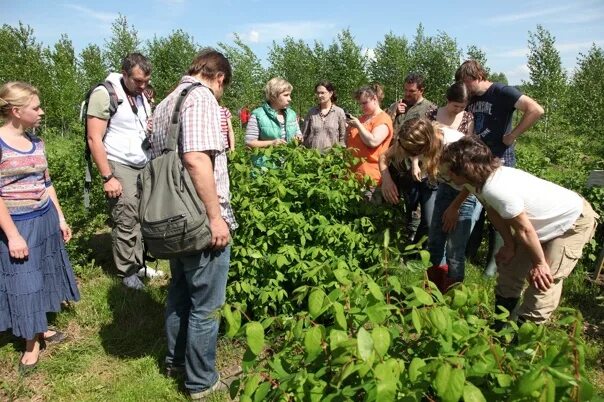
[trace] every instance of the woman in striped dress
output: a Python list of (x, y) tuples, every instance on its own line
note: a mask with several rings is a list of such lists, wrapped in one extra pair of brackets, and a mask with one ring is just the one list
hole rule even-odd
[(74, 275), (63, 244), (71, 239), (71, 230), (65, 220), (49, 175), (43, 140), (26, 131), (38, 126), (44, 113), (41, 107), (37, 89), (28, 84), (20, 82), (8, 82), (0, 87), (0, 170), (0, 332), (11, 328), (14, 335), (26, 339), (26, 347), (19, 366), (20, 372), (26, 372), (34, 368), (38, 361), (40, 351), (48, 341), (59, 341), (64, 338), (63, 334), (48, 329), (46, 313), (60, 311), (61, 302), (80, 299)]

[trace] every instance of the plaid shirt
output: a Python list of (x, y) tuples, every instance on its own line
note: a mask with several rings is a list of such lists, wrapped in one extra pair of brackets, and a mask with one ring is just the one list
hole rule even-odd
[[(201, 87), (193, 90), (182, 105), (180, 113), (181, 123), (181, 132), (179, 140), (179, 153), (196, 152), (209, 152), (214, 159), (214, 177), (222, 216), (229, 226), (232, 232), (238, 227), (235, 218), (230, 202), (230, 192), (226, 153), (227, 147), (220, 129), (220, 107), (209, 88)], [(166, 97), (155, 109), (153, 117), (153, 132), (150, 137), (152, 159), (160, 155), (165, 146), (171, 116), (177, 99), (180, 92), (189, 85), (200, 81), (190, 76), (184, 76), (175, 90)]]

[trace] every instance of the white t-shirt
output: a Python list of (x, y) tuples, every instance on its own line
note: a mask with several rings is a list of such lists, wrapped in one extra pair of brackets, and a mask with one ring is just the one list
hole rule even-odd
[[(464, 134), (456, 130), (446, 127), (441, 127), (443, 134), (443, 146), (445, 147), (450, 144), (455, 142), (464, 137)], [(447, 184), (457, 190), (461, 190), (461, 187), (454, 184), (451, 180), (448, 174), (448, 169), (446, 169), (446, 166), (440, 165), (439, 168), (438, 180)]]
[[(541, 242), (545, 242), (561, 235), (570, 229), (582, 212), (583, 206), (583, 200), (579, 195), (572, 191), (532, 175), (524, 171), (504, 166), (499, 168), (489, 176), (481, 192), (476, 194), (480, 201), (491, 207), (500, 214), (503, 219), (513, 219), (525, 211)], [(467, 187), (472, 191), (471, 187)]]

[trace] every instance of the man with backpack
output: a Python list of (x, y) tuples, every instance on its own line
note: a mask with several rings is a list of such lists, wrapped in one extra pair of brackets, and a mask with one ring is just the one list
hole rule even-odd
[[(176, 109), (180, 120), (178, 148), (183, 165), (190, 177), (194, 190), (204, 206), (211, 233), (211, 239), (205, 249), (193, 252), (183, 252), (170, 258), (171, 280), (168, 291), (166, 313), (166, 328), (168, 349), (165, 361), (167, 375), (185, 371), (186, 377), (185, 386), (192, 400), (202, 399), (215, 390), (226, 388), (215, 366), (216, 349), (219, 321), (216, 313), (225, 301), (226, 285), (230, 260), (230, 234), (237, 226), (230, 203), (230, 194), (226, 152), (228, 148), (221, 133), (219, 103), (225, 86), (229, 84), (232, 74), (230, 63), (221, 53), (212, 49), (204, 49), (196, 57), (176, 88), (156, 107), (153, 119), (153, 132), (151, 136), (151, 157), (159, 159), (166, 149), (171, 149), (168, 140), (173, 113)], [(173, 191), (186, 191), (187, 184), (175, 186)]]
[(91, 93), (87, 101), (86, 116), (86, 134), (88, 147), (93, 160), (101, 176), (112, 220), (112, 247), (114, 262), (126, 287), (139, 290), (145, 287), (139, 277), (162, 275), (160, 271), (153, 270), (144, 266), (143, 249), (138, 213), (137, 178), (140, 170), (144, 167), (148, 160), (147, 152), (143, 149), (143, 144), (148, 134), (148, 122), (151, 117), (151, 108), (143, 93), (150, 80), (151, 64), (141, 53), (131, 53), (122, 61), (122, 73), (110, 73), (105, 82), (97, 86)]

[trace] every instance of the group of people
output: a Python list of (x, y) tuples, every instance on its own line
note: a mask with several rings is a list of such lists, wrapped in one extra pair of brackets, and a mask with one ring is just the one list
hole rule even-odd
[[(88, 147), (101, 178), (112, 221), (112, 250), (114, 262), (126, 288), (138, 290), (144, 287), (141, 278), (163, 275), (159, 272), (146, 267), (138, 213), (137, 180), (140, 172), (147, 162), (162, 153), (175, 101), (182, 89), (194, 83), (199, 83), (181, 107), (181, 130), (180, 153), (196, 192), (205, 206), (212, 235), (211, 246), (195, 255), (170, 259), (171, 280), (168, 292), (165, 322), (168, 347), (165, 363), (166, 375), (186, 377), (185, 386), (192, 399), (202, 399), (217, 389), (226, 389), (215, 366), (218, 323), (216, 312), (224, 302), (230, 257), (231, 233), (238, 227), (231, 207), (226, 153), (235, 146), (231, 125), (222, 121), (230, 116), (218, 103), (232, 76), (231, 64), (222, 53), (210, 48), (201, 51), (193, 60), (187, 72), (175, 89), (152, 110), (153, 91), (149, 91), (152, 64), (140, 53), (131, 53), (123, 59), (121, 73), (110, 73), (106, 79), (113, 91), (101, 84), (90, 93), (85, 118)], [(47, 313), (59, 311), (63, 302), (77, 301), (80, 296), (64, 245), (72, 236), (51, 182), (43, 140), (31, 133), (40, 123), (43, 113), (38, 91), (30, 84), (14, 81), (0, 86), (0, 265), (0, 332), (11, 328), (14, 335), (25, 339), (25, 350), (20, 360), (19, 371), (25, 374), (36, 367), (41, 351), (47, 343), (64, 341), (68, 335), (48, 327)]]
[[(456, 74), (456, 82), (448, 89), (446, 106), (438, 107), (423, 97), (424, 83), (420, 74), (410, 74), (405, 81), (405, 97), (384, 110), (381, 106), (384, 94), (380, 85), (363, 86), (353, 93), (363, 114), (357, 118), (337, 106), (336, 90), (330, 81), (320, 81), (315, 87), (318, 104), (309, 111), (301, 130), (295, 112), (289, 107), (293, 86), (282, 78), (272, 78), (265, 86), (266, 101), (247, 116), (245, 142), (251, 148), (278, 146), (293, 141), (323, 151), (337, 145), (349, 147), (362, 160), (352, 170), (362, 181), (371, 180), (366, 194), (369, 202), (407, 203), (407, 212), (419, 205), (422, 215), (415, 239), (427, 233), (432, 265), (427, 274), (443, 291), (464, 278), (465, 252), (470, 234), (483, 209), (497, 231), (501, 246), (496, 254), (497, 272), (496, 305), (513, 311), (528, 281), (518, 319), (543, 323), (559, 304), (563, 279), (572, 271), (586, 242), (594, 235), (597, 215), (580, 195), (514, 168), (514, 140), (536, 122), (544, 111), (536, 102), (513, 87), (489, 81), (483, 68), (474, 60), (463, 62)], [(181, 128), (179, 151), (200, 200), (205, 204), (212, 236), (211, 246), (196, 254), (172, 258), (165, 320), (168, 349), (165, 361), (167, 375), (185, 374), (185, 387), (193, 400), (225, 387), (215, 366), (218, 319), (215, 312), (224, 304), (232, 234), (238, 226), (230, 202), (227, 154), (234, 146), (230, 113), (218, 104), (232, 77), (231, 65), (222, 53), (210, 48), (200, 51), (174, 90), (153, 109), (145, 93), (151, 77), (151, 64), (142, 54), (132, 53), (123, 60), (121, 72), (107, 76), (119, 100), (116, 110), (111, 110), (111, 95), (104, 86), (99, 86), (90, 96), (86, 119), (87, 143), (102, 180), (111, 216), (113, 257), (124, 285), (135, 290), (145, 287), (140, 277), (162, 275), (145, 266), (138, 214), (137, 176), (146, 163), (163, 152), (174, 106), (182, 89), (198, 83), (180, 108)], [(29, 131), (38, 126), (43, 114), (37, 89), (23, 82), (10, 82), (0, 86), (0, 276), (0, 332), (11, 328), (14, 335), (27, 340), (19, 370), (27, 371), (35, 367), (44, 344), (65, 339), (65, 334), (49, 328), (45, 313), (59, 311), (62, 302), (80, 299), (64, 244), (72, 238), (49, 175), (43, 141)], [(514, 109), (523, 113), (518, 125), (511, 127)]]
[[(518, 319), (544, 323), (559, 304), (562, 284), (580, 258), (583, 246), (594, 236), (597, 216), (589, 204), (578, 194), (514, 168), (516, 139), (537, 122), (544, 112), (537, 102), (514, 87), (489, 81), (487, 73), (476, 60), (467, 60), (456, 70), (455, 81), (446, 91), (446, 105), (438, 107), (424, 97), (424, 80), (420, 74), (411, 73), (404, 80), (404, 97), (385, 110), (380, 107), (384, 94), (380, 84), (360, 87), (354, 94), (362, 113), (357, 119), (336, 105), (336, 90), (330, 81), (321, 81), (314, 87), (318, 105), (308, 111), (302, 130), (298, 125), (295, 113), (289, 106), (293, 86), (281, 78), (273, 78), (266, 84), (266, 102), (252, 112), (246, 132), (245, 144), (251, 148), (283, 145), (297, 139), (305, 146), (323, 151), (335, 145), (346, 146), (363, 161), (352, 169), (361, 180), (372, 179), (366, 197), (370, 202), (406, 203), (407, 222), (413, 222), (412, 213), (418, 208), (421, 212), (420, 220), (411, 237), (419, 241), (426, 234), (432, 265), (428, 270), (428, 277), (443, 291), (464, 280), (466, 253), (478, 247), (470, 241), (476, 230), (479, 243), (485, 217), (489, 218), (490, 253), (485, 270), (487, 276), (498, 274), (496, 289), (496, 309), (515, 310), (528, 280), (528, 286), (517, 313)], [(522, 113), (518, 123), (513, 125), (514, 111)]]

